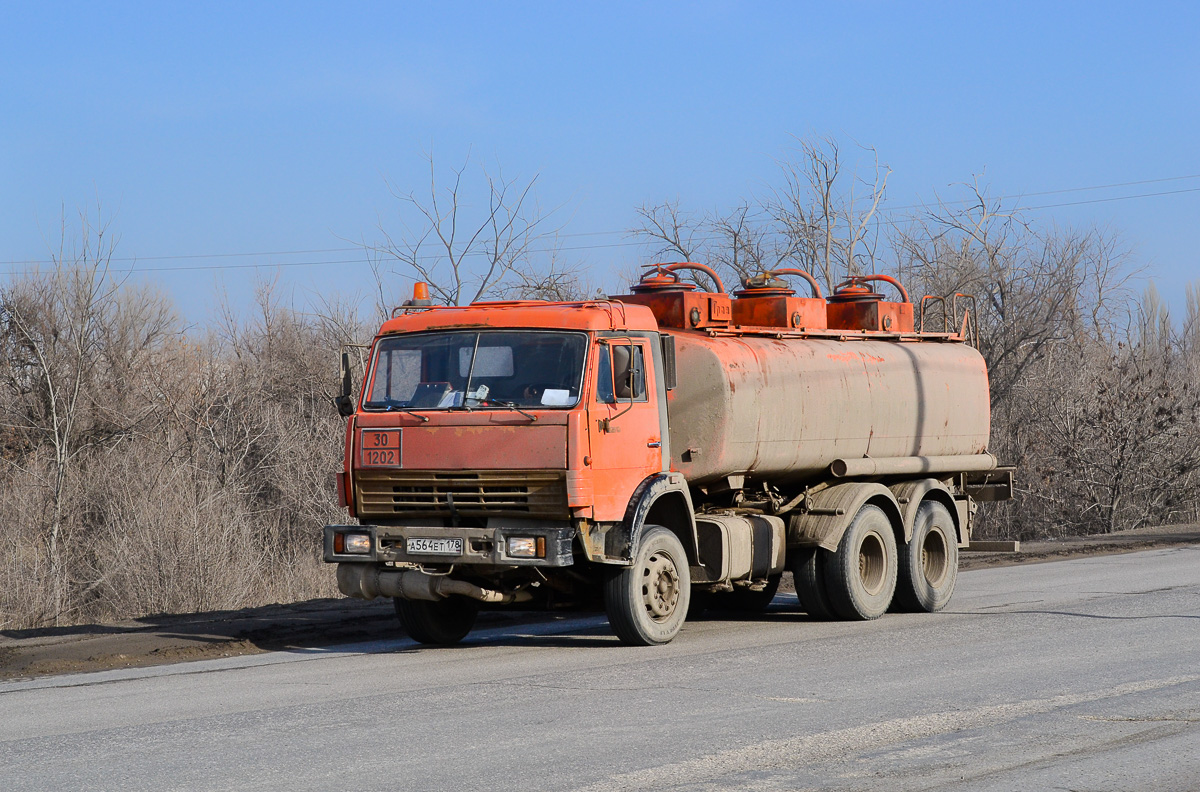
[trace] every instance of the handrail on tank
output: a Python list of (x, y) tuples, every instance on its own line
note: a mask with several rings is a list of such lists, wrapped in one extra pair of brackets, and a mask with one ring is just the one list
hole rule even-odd
[[(963, 312), (963, 318), (959, 333), (970, 344), (978, 349), (979, 345), (977, 317), (978, 312), (976, 299), (974, 295), (955, 293), (953, 297), (952, 312), (956, 320), (958, 315), (958, 302), (961, 297), (964, 303)], [(971, 308), (965, 305), (969, 301)]]
[(925, 328), (927, 311), (926, 306), (926, 301), (940, 303), (943, 317), (943, 325), (942, 332), (949, 332), (949, 318), (946, 314), (946, 302), (945, 298), (937, 295), (927, 295), (923, 295), (920, 305), (920, 316), (918, 328), (918, 332), (922, 333), (927, 332)]
[(713, 281), (719, 293), (725, 294), (726, 290), (721, 279), (714, 269), (706, 265), (693, 262), (678, 262), (666, 265), (655, 265), (662, 272), (676, 273), (679, 269), (690, 269), (702, 272), (709, 276)]
[(780, 275), (790, 274), (799, 276), (804, 279), (810, 284), (814, 297), (820, 299), (825, 299), (819, 284), (813, 276), (806, 271), (796, 268), (781, 268), (764, 272), (764, 274), (773, 278)]
[[(942, 332), (947, 333), (955, 332), (970, 345), (978, 348), (978, 330), (976, 317), (977, 309), (977, 301), (973, 294), (955, 293), (949, 306), (946, 298), (936, 295), (926, 295), (921, 299), (918, 332), (926, 332), (926, 303), (940, 303), (943, 321)], [(961, 322), (958, 321), (960, 297), (964, 303)]]
[(907, 290), (894, 278), (890, 276), (879, 274), (873, 274), (871, 275), (853, 275), (849, 277), (835, 288), (835, 293), (844, 287), (876, 281), (888, 283), (894, 286), (900, 293), (902, 298), (902, 302), (911, 303)]

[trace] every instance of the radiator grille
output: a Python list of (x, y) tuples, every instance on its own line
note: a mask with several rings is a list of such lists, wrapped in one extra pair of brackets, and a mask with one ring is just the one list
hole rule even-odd
[(462, 516), (512, 516), (557, 518), (569, 516), (565, 478), (563, 471), (483, 471), (474, 473), (389, 470), (385, 471), (357, 471), (355, 478), (360, 516), (443, 516), (455, 511)]

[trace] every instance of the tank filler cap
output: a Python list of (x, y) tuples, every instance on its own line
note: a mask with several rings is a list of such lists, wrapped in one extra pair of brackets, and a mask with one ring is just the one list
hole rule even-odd
[(761, 274), (749, 277), (742, 280), (743, 289), (733, 293), (736, 298), (779, 296), (795, 296), (795, 291), (791, 289), (786, 281), (773, 277), (773, 273), (761, 273)]
[(857, 282), (847, 282), (840, 285), (828, 299), (829, 302), (837, 303), (881, 301), (884, 295), (874, 291), (869, 287)]
[(656, 264), (651, 266), (638, 283), (631, 287), (631, 291), (636, 294), (662, 292), (671, 292), (692, 291), (696, 289), (696, 284), (682, 281), (678, 273), (668, 269), (668, 265)]
[(882, 301), (883, 295), (872, 291), (866, 284), (872, 282), (880, 282), (890, 284), (898, 291), (903, 303), (912, 303), (907, 291), (900, 282), (891, 276), (879, 274), (869, 275), (851, 275), (836, 287), (834, 295), (829, 298), (829, 302), (851, 302)]

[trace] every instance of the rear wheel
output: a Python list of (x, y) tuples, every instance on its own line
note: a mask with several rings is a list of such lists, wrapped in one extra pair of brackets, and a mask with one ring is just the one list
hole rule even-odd
[(793, 552), (790, 559), (790, 567), (792, 571), (797, 594), (801, 606), (812, 619), (825, 620), (832, 618), (834, 614), (826, 588), (824, 568), (825, 557), (830, 555), (829, 551), (819, 548), (803, 548)]
[(410, 600), (397, 597), (394, 601), (396, 613), (409, 636), (419, 643), (437, 645), (450, 645), (460, 642), (472, 629), (479, 611), (479, 605), (473, 600), (460, 597), (451, 597), (440, 601)]
[(933, 500), (926, 500), (920, 504), (914, 522), (911, 540), (900, 553), (898, 581), (895, 596), (896, 609), (911, 612), (935, 612), (944, 608), (952, 596), (956, 581), (958, 561), (957, 537), (952, 516), (943, 504)]
[(684, 548), (675, 534), (660, 526), (646, 526), (631, 566), (615, 569), (608, 576), (604, 589), (606, 609), (611, 627), (624, 644), (642, 646), (666, 643), (673, 639), (682, 627), (689, 608), (691, 589), (688, 561)]
[(887, 611), (896, 588), (898, 564), (897, 549), (892, 525), (886, 514), (878, 507), (868, 504), (861, 508), (843, 535), (837, 551), (827, 557), (824, 565), (829, 599), (835, 613), (844, 620), (867, 620), (877, 618)]

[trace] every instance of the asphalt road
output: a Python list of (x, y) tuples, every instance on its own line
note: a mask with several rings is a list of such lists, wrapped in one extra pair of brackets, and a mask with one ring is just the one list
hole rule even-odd
[(697, 621), (665, 648), (621, 648), (597, 616), (475, 633), (462, 648), (424, 649), (402, 640), (314, 651), (294, 651), (0, 684), (0, 790), (338, 789), (437, 790), (953, 789), (1188, 790), (1200, 789), (1200, 546), (964, 572), (949, 611), (934, 615), (890, 615), (871, 623), (812, 623), (784, 596), (761, 619)]

